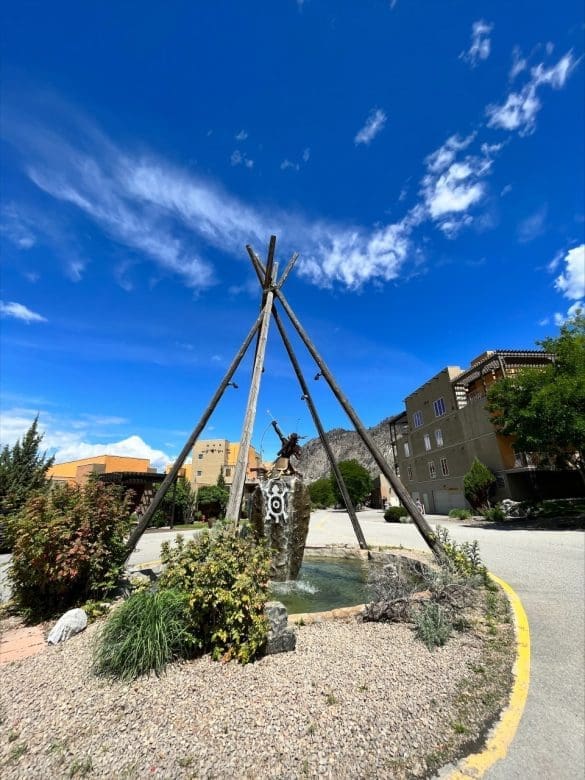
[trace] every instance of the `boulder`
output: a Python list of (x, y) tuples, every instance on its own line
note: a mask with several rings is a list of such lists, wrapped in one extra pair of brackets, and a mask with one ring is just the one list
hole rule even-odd
[(84, 630), (89, 622), (86, 614), (83, 609), (77, 608), (68, 611), (62, 615), (49, 634), (47, 640), (48, 644), (54, 645), (66, 640), (72, 636)]
[(266, 655), (284, 652), (289, 652), (295, 650), (296, 644), (296, 635), (294, 629), (288, 626), (288, 616), (286, 608), (281, 602), (275, 601), (266, 602), (265, 608), (265, 612), (268, 622), (268, 631), (266, 647)]

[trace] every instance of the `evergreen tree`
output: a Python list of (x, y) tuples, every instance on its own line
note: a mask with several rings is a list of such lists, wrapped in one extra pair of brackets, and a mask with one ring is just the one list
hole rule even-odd
[(479, 459), (475, 458), (470, 469), (466, 474), (464, 478), (464, 489), (465, 497), (474, 508), (489, 507), (489, 496), (496, 482), (494, 474)]
[(0, 453), (0, 514), (6, 515), (18, 512), (32, 494), (36, 492), (46, 490), (49, 484), (46, 475), (49, 468), (53, 465), (54, 457), (46, 458), (46, 452), (40, 452), (40, 445), (44, 435), (38, 432), (38, 415), (21, 440), (17, 440), (13, 447), (5, 446)]

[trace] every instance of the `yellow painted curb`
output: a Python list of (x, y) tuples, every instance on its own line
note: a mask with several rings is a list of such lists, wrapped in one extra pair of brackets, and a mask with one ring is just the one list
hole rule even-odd
[(153, 568), (162, 565), (160, 558), (159, 560), (147, 561), (129, 565), (129, 568), (133, 571), (141, 569)]
[(493, 730), (482, 752), (470, 755), (463, 759), (449, 776), (449, 780), (465, 780), (481, 778), (492, 765), (506, 756), (515, 735), (523, 713), (528, 694), (530, 675), (530, 636), (528, 619), (520, 599), (510, 585), (493, 574), (489, 575), (505, 591), (513, 612), (516, 632), (516, 658), (513, 670), (515, 680), (508, 705)]

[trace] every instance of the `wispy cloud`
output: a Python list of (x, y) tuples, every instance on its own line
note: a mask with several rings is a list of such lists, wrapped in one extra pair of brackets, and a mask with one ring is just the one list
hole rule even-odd
[(364, 125), (357, 133), (354, 139), (354, 143), (357, 145), (369, 145), (372, 141), (382, 130), (387, 121), (387, 117), (384, 111), (380, 109), (372, 109)]
[(528, 62), (522, 55), (520, 48), (517, 46), (513, 48), (512, 59), (512, 65), (510, 69), (509, 76), (510, 80), (512, 81), (522, 72), (528, 67)]
[(19, 214), (15, 204), (9, 203), (4, 206), (0, 213), (0, 232), (6, 236), (16, 247), (23, 250), (27, 250), (33, 247), (37, 242), (36, 236), (30, 224)]
[(16, 302), (11, 302), (5, 303), (0, 300), (0, 314), (4, 317), (11, 318), (23, 321), (28, 324), (32, 322), (47, 322), (47, 319), (43, 316), (31, 310), (24, 305)]
[(248, 133), (243, 129), (234, 136), (237, 141), (245, 141), (248, 137)]
[(246, 154), (241, 152), (241, 151), (237, 149), (232, 152), (230, 158), (230, 162), (232, 166), (237, 166), (241, 165), (249, 169), (252, 169), (254, 165), (254, 161), (252, 159), (248, 158)]
[(299, 162), (286, 158), (281, 162), (280, 167), (281, 170), (289, 170), (298, 172), (301, 168), (303, 164), (304, 165), (309, 162), (310, 156), (310, 148), (305, 148), (303, 151)]
[(472, 67), (476, 67), (480, 61), (485, 60), (489, 57), (491, 49), (491, 40), (489, 36), (493, 29), (493, 24), (488, 23), (484, 20), (478, 20), (472, 24), (471, 41), (469, 49), (460, 53), (460, 58), (469, 63)]
[[(61, 132), (52, 131), (53, 114), (48, 122), (9, 119), (3, 125), (8, 141), (18, 148), (27, 175), (38, 188), (54, 198), (56, 223), (62, 203), (74, 208), (63, 212), (84, 214), (115, 242), (130, 249), (123, 270), (118, 269), (118, 278), (130, 291), (132, 284), (127, 273), (130, 265), (149, 260), (197, 290), (215, 284), (214, 269), (204, 256), (208, 246), (235, 258), (243, 257), (242, 247), (247, 243), (264, 246), (267, 236), (276, 231), (282, 251), (300, 251), (299, 273), (312, 283), (323, 286), (339, 283), (353, 290), (372, 280), (387, 281), (398, 278), (408, 261), (416, 261), (421, 238), (417, 231), (425, 223), (434, 224), (450, 238), (475, 219), (473, 212), (486, 197), (492, 165), (503, 144), (485, 143), (485, 125), (469, 135), (452, 135), (426, 159), (417, 202), (399, 218), (376, 227), (313, 218), (294, 211), (249, 204), (225, 191), (220, 185), (191, 170), (182, 169), (147, 151), (131, 152), (116, 145), (87, 120), (67, 109)], [(541, 64), (532, 70), (531, 83), (561, 87), (571, 71), (571, 53), (550, 69)], [(376, 108), (356, 138), (356, 143), (368, 143), (381, 130), (386, 119), (384, 112)], [(236, 282), (231, 294), (245, 292), (249, 285)], [(71, 275), (82, 273), (72, 257), (69, 261)], [(490, 125), (496, 121), (496, 109), (490, 107)], [(304, 164), (311, 157), (308, 147), (301, 155)], [(244, 165), (242, 152), (235, 162)]]
[(486, 110), (488, 118), (488, 126), (499, 128), (510, 131), (518, 130), (521, 135), (527, 135), (535, 129), (536, 117), (542, 106), (538, 93), (543, 86), (548, 86), (556, 90), (561, 89), (565, 84), (571, 71), (576, 64), (572, 52), (567, 52), (554, 66), (548, 67), (541, 63), (531, 69), (529, 80), (520, 91), (510, 93), (502, 105), (489, 105)]
[(528, 243), (544, 233), (546, 226), (546, 220), (548, 212), (548, 206), (545, 204), (535, 212), (519, 223), (517, 230), (518, 239), (520, 243)]

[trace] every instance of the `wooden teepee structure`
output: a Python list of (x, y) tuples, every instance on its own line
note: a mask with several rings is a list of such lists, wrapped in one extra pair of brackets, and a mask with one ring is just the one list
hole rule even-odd
[(431, 528), (398, 477), (384, 458), (289, 304), (282, 289), (298, 258), (298, 253), (293, 254), (280, 277), (275, 259), (276, 237), (271, 236), (265, 265), (249, 244), (246, 248), (261, 287), (261, 310), (198, 423), (186, 442), (181, 452), (127, 542), (127, 558), (131, 554), (170, 487), (175, 483), (178, 473), (206, 425), (253, 340), (257, 335), (255, 356), (238, 457), (225, 516), (238, 520), (244, 488), (247, 457), (253, 429), (270, 321), (274, 319), (302, 391), (302, 399), (306, 402), (343, 497), (360, 547), (367, 550), (367, 544), (342, 476), (328, 441), (312, 397), (276, 304), (280, 305), (318, 366), (318, 373), (325, 379), (382, 473), (387, 479), (409, 513), (428, 546), (441, 562), (444, 558), (443, 550)]

